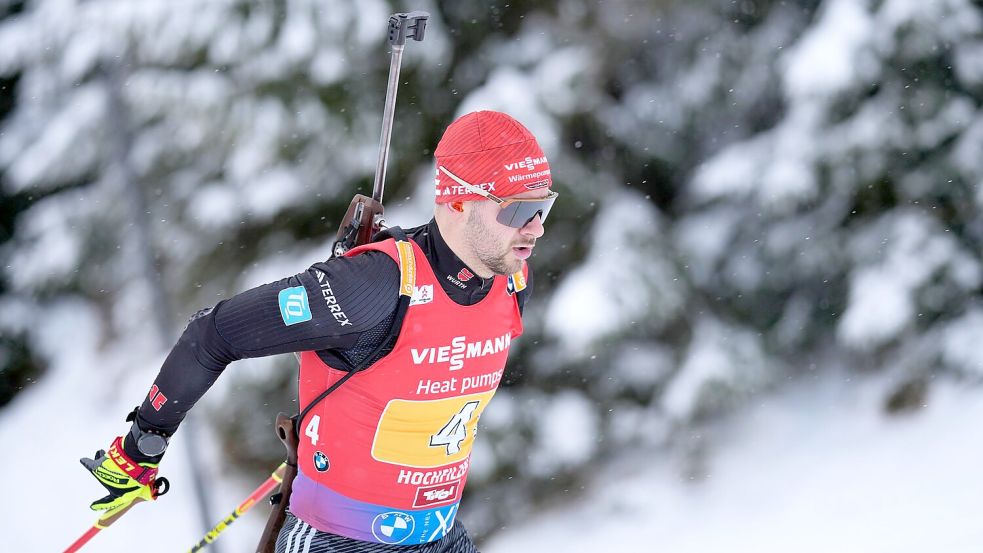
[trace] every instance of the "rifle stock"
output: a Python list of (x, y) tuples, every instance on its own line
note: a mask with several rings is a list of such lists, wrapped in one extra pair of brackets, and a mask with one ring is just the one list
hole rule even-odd
[(276, 429), (277, 435), (287, 450), (286, 460), (279, 491), (270, 498), (273, 507), (257, 548), (257, 553), (274, 553), (276, 540), (285, 519), (287, 506), (292, 489), (292, 483), (297, 473), (297, 451), (299, 439), (294, 426), (294, 418), (280, 412), (276, 418)]
[(334, 256), (339, 257), (354, 247), (368, 243), (373, 235), (381, 230), (383, 221), (384, 209), (382, 203), (374, 198), (368, 197), (358, 193), (353, 199), (339, 226), (333, 251)]

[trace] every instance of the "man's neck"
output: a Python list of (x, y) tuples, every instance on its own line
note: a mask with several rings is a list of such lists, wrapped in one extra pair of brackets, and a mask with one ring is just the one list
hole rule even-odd
[(450, 223), (443, 221), (441, 217), (434, 217), (435, 225), (439, 233), (441, 240), (457, 258), (460, 262), (476, 275), (484, 279), (494, 278), (494, 274), (478, 260), (474, 258), (471, 248), (467, 247), (464, 237), (464, 233), (458, 229), (454, 229)]
[(438, 280), (443, 288), (453, 300), (462, 305), (471, 305), (484, 298), (494, 283), (494, 279), (483, 279), (477, 276), (457, 255), (445, 240), (437, 224), (432, 219), (428, 224), (408, 230), (407, 234), (423, 249)]

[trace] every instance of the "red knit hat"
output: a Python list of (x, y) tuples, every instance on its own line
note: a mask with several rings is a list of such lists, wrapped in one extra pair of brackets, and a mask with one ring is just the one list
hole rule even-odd
[(436, 203), (447, 203), (453, 201), (484, 200), (482, 196), (471, 192), (440, 170), (441, 165), (465, 182), (481, 188), (498, 197), (506, 197), (530, 190), (550, 187), (552, 183), (549, 163), (534, 136), (520, 123), (506, 114), (493, 111), (480, 111), (467, 114), (454, 121), (445, 131), (434, 153), (437, 167), (436, 180)]

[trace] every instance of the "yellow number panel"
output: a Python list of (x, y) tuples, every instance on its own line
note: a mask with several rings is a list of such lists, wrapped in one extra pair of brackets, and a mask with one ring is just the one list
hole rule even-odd
[(379, 461), (406, 466), (425, 468), (442, 466), (465, 459), (470, 453), (475, 435), (476, 426), (481, 413), (495, 392), (490, 392), (437, 400), (422, 401), (394, 399), (388, 403), (380, 418), (372, 448), (372, 457)]

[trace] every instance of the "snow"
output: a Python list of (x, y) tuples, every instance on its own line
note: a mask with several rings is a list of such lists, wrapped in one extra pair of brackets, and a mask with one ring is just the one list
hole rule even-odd
[(872, 349), (897, 336), (912, 320), (915, 313), (909, 289), (904, 282), (895, 279), (888, 268), (876, 267), (858, 271), (851, 277), (849, 306), (839, 324), (839, 333), (844, 342), (861, 349)]
[(93, 152), (92, 142), (88, 138), (97, 126), (98, 121), (105, 117), (105, 93), (100, 86), (88, 84), (77, 88), (66, 103), (45, 127), (32, 144), (22, 150), (4, 152), (4, 158), (10, 161), (10, 179), (14, 190), (23, 190), (32, 185), (37, 186), (39, 181), (53, 184), (90, 164)]
[(955, 49), (955, 72), (959, 79), (968, 86), (978, 86), (983, 80), (983, 41), (975, 41), (957, 45)]
[(692, 342), (678, 372), (673, 378), (662, 397), (662, 407), (669, 416), (678, 420), (688, 420), (698, 416), (717, 390), (728, 389), (741, 394), (749, 394), (766, 382), (766, 371), (767, 361), (759, 341), (751, 334), (738, 328), (732, 328), (708, 317), (703, 317), (695, 325)]
[[(111, 439), (129, 426), (121, 419), (146, 392), (154, 375), (144, 368), (159, 364), (164, 359), (150, 357), (140, 366), (129, 366), (134, 351), (147, 351), (139, 339), (119, 344), (106, 351), (97, 346), (106, 336), (98, 314), (82, 301), (66, 301), (45, 307), (45, 323), (37, 340), (41, 350), (51, 357), (52, 365), (46, 377), (17, 396), (4, 410), (3, 422), (0, 426), (0, 442), (10, 446), (0, 466), (7, 477), (8, 493), (17, 500), (3, 502), (0, 513), (4, 521), (3, 543), (5, 551), (61, 551), (90, 527), (98, 515), (86, 508), (86, 503), (104, 495), (104, 489), (77, 464), (76, 458), (107, 448)], [(137, 505), (114, 525), (99, 533), (83, 551), (131, 551), (137, 543), (141, 552), (188, 550), (201, 536), (194, 515), (191, 479), (186, 462), (186, 440), (175, 439), (160, 472), (174, 484), (173, 490), (150, 505)], [(221, 538), (228, 551), (242, 551), (254, 546), (265, 520), (262, 504), (235, 523)], [(225, 517), (267, 475), (256, 475), (256, 483), (244, 483), (210, 478), (219, 501), (213, 507)], [(222, 462), (215, 462), (210, 470), (222, 472)], [(66, 336), (71, 336), (73, 348), (64, 347)]]
[(552, 53), (544, 58), (535, 70), (535, 77), (541, 96), (549, 100), (543, 103), (554, 113), (568, 115), (578, 109), (582, 109), (588, 100), (585, 93), (583, 84), (585, 80), (583, 75), (589, 63), (590, 57), (586, 48), (580, 47), (568, 47)]
[[(571, 356), (584, 355), (598, 339), (646, 319), (653, 319), (658, 323), (677, 311), (683, 302), (683, 293), (676, 268), (666, 255), (660, 236), (661, 220), (655, 207), (645, 198), (630, 190), (610, 196), (598, 214), (590, 234), (594, 245), (588, 260), (564, 277), (550, 301), (546, 315), (548, 332), (564, 344), (564, 352)], [(623, 221), (631, 221), (632, 225), (625, 225)]]
[(301, 201), (305, 192), (303, 186), (298, 180), (295, 172), (288, 168), (281, 165), (277, 165), (253, 178), (256, 184), (243, 187), (242, 196), (250, 217), (260, 221), (272, 219), (284, 209)]
[(757, 553), (873, 553), (976, 552), (983, 541), (983, 528), (976, 515), (983, 510), (983, 479), (973, 477), (983, 462), (983, 447), (978, 439), (978, 422), (983, 416), (983, 395), (950, 382), (934, 382), (927, 406), (912, 415), (886, 417), (876, 406), (883, 380), (852, 382), (835, 373), (826, 377), (802, 383), (719, 425), (716, 431), (726, 439), (713, 452), (702, 481), (683, 478), (673, 458), (661, 450), (634, 451), (628, 460), (613, 461), (594, 471), (584, 491), (568, 493), (564, 504), (506, 528), (481, 548), (484, 553), (516, 553), (548, 550), (570, 552), (646, 550), (679, 553), (719, 551)]
[(489, 76), (486, 84), (473, 91), (461, 102), (455, 118), (470, 112), (482, 110), (492, 110), (503, 111), (523, 123), (537, 139), (544, 152), (554, 152), (560, 149), (558, 143), (559, 133), (554, 120), (545, 113), (536, 95), (530, 93), (537, 90), (537, 82), (534, 78), (511, 67), (505, 66), (494, 69)]
[(980, 346), (980, 340), (983, 335), (983, 310), (978, 306), (973, 306), (962, 316), (947, 324), (942, 331), (941, 348), (943, 359), (948, 363), (974, 375), (983, 376), (983, 350)]
[(536, 468), (540, 476), (547, 476), (568, 468), (573, 468), (589, 460), (596, 448), (599, 431), (599, 423), (597, 414), (589, 399), (581, 393), (568, 390), (546, 399), (539, 409), (542, 423), (538, 429), (537, 446), (530, 458), (530, 465)]
[(817, 23), (802, 37), (788, 54), (785, 60), (786, 69), (784, 75), (785, 85), (789, 95), (795, 97), (828, 98), (850, 86), (858, 79), (869, 79), (874, 77), (873, 70), (877, 66), (862, 55), (872, 33), (873, 22), (867, 10), (865, 0), (831, 0), (824, 3)]
[(850, 279), (849, 303), (839, 324), (838, 332), (841, 339), (849, 345), (863, 349), (875, 347), (895, 338), (908, 326), (912, 324), (917, 314), (916, 309), (917, 291), (928, 285), (938, 272), (949, 273), (957, 284), (970, 290), (981, 281), (981, 269), (977, 261), (962, 251), (952, 235), (943, 231), (934, 219), (918, 211), (898, 209), (896, 213), (884, 216), (880, 222), (854, 238), (852, 248), (858, 264)]
[(83, 246), (81, 238), (75, 227), (79, 222), (74, 218), (92, 207), (84, 203), (85, 193), (49, 197), (30, 207), (29, 216), (19, 222), (18, 240), (30, 246), (14, 250), (3, 270), (6, 279), (15, 286), (24, 289), (34, 289), (52, 281), (66, 279), (75, 270), (83, 254)]
[(766, 144), (764, 140), (758, 139), (751, 141), (733, 144), (699, 166), (692, 180), (690, 191), (696, 198), (708, 200), (727, 197), (731, 199), (735, 199), (751, 194), (757, 181), (757, 173), (762, 158), (766, 157)]

